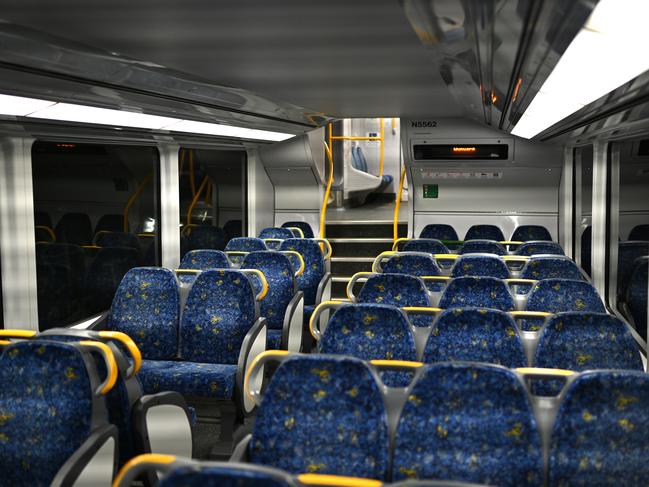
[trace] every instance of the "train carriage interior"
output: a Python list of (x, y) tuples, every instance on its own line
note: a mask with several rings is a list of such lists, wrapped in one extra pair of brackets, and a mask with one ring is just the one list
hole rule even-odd
[(649, 270), (649, 3), (645, 0), (383, 0), (174, 2), (0, 0), (0, 468), (0, 486), (227, 487), (536, 486), (541, 487), (647, 485), (649, 476), (648, 274)]

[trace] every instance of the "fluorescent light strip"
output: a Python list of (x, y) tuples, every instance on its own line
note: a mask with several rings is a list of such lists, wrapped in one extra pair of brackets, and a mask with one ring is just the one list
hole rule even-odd
[(248, 139), (274, 141), (280, 141), (295, 137), (291, 134), (219, 124), (192, 121), (128, 111), (102, 108), (22, 97), (0, 94), (0, 115), (21, 116), (32, 118), (82, 123), (86, 123), (156, 130), (160, 130)]
[(587, 105), (643, 73), (649, 69), (649, 57), (646, 53), (649, 42), (649, 30), (646, 26), (646, 20), (649, 16), (649, 0), (600, 0), (586, 24), (574, 39), (511, 133), (526, 138), (531, 138)]

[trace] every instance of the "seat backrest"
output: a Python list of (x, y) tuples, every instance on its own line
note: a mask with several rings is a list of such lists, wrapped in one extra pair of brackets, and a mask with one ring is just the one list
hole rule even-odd
[(427, 365), (410, 391), (398, 425), (392, 471), (393, 481), (407, 478), (467, 481), (502, 486), (539, 486), (543, 480), (543, 464), (540, 436), (524, 384), (511, 370), (502, 367), (483, 364), (446, 364)]
[[(385, 304), (400, 307), (413, 306), (426, 307), (430, 307), (430, 298), (424, 282), (415, 276), (400, 274), (394, 274), (384, 273), (369, 277), (361, 289), (357, 298), (357, 302), (362, 303), (370, 303)], [(431, 318), (426, 316), (413, 316), (412, 323), (416, 326), (429, 326), (431, 323)]]
[(557, 278), (576, 280), (587, 280), (575, 263), (570, 258), (560, 256), (556, 257), (550, 256), (544, 256), (542, 257), (532, 257), (525, 265), (521, 271), (520, 277), (524, 279), (530, 279), (537, 280)]
[(264, 239), (268, 238), (277, 239), (287, 239), (294, 238), (294, 234), (290, 229), (281, 227), (267, 227), (262, 230), (259, 234), (259, 238)]
[(630, 241), (628, 242), (620, 242), (618, 249), (618, 261), (617, 274), (618, 292), (619, 296), (624, 296), (634, 268), (636, 259), (645, 256), (649, 256), (649, 241)]
[(463, 243), (458, 252), (459, 254), (480, 253), (488, 253), (501, 256), (507, 254), (506, 248), (498, 242), (493, 240), (468, 240)]
[(125, 333), (133, 339), (145, 359), (159, 360), (172, 359), (178, 354), (178, 332), (180, 313), (180, 302), (178, 282), (172, 271), (164, 268), (143, 267), (130, 269), (122, 280), (113, 299), (107, 322), (109, 329)]
[(509, 368), (522, 367), (527, 365), (526, 355), (513, 318), (503, 311), (493, 309), (477, 308), (455, 308), (442, 312), (436, 321), (424, 351), (423, 361), (427, 363), (450, 361), (467, 361), (491, 363), (505, 366)]
[(505, 262), (498, 257), (489, 255), (464, 255), (456, 260), (451, 271), (451, 277), (476, 276), (481, 276), (492, 277), (500, 279), (506, 279), (510, 277), (510, 272)]
[(124, 216), (120, 214), (107, 214), (100, 217), (95, 227), (94, 234), (96, 234), (101, 231), (116, 232), (124, 232)]
[(465, 240), (473, 240), (477, 239), (484, 240), (494, 240), (499, 242), (505, 240), (504, 236), (500, 228), (494, 225), (490, 225), (478, 224), (479, 225), (474, 225), (469, 228), (464, 239)]
[(631, 313), (636, 328), (642, 337), (646, 340), (647, 324), (647, 315), (648, 305), (647, 307), (649, 258), (642, 258), (637, 261), (636, 266), (631, 276), (625, 300)]
[(199, 250), (193, 250), (187, 253), (182, 259), (180, 265), (180, 269), (189, 269), (202, 270), (228, 268), (230, 267), (230, 263), (228, 257), (222, 250), (201, 249)]
[(639, 347), (624, 322), (615, 316), (603, 313), (579, 312), (564, 312), (553, 316), (542, 330), (540, 339), (535, 355), (535, 367), (558, 368), (577, 371), (596, 369), (620, 369), (643, 370)]
[(324, 257), (319, 244), (315, 241), (304, 238), (292, 238), (284, 240), (280, 246), (280, 251), (295, 251), (302, 255), (305, 265), (304, 272), (296, 278), (298, 289), (304, 292), (304, 299), (305, 305), (315, 305), (319, 283), (325, 274), (325, 266)]
[(249, 452), (251, 463), (276, 467), (294, 474), (303, 472), (386, 479), (388, 467), (388, 431), (385, 407), (376, 378), (364, 362), (356, 358), (326, 355), (311, 355), (287, 358), (277, 369), (265, 393), (255, 421)]
[(288, 475), (280, 471), (276, 471), (266, 468), (262, 469), (254, 466), (228, 463), (214, 464), (198, 463), (181, 466), (172, 470), (158, 483), (158, 487), (287, 487), (291, 487), (295, 485)]
[(511, 311), (515, 309), (515, 304), (512, 296), (506, 283), (499, 279), (491, 277), (460, 277), (454, 279), (449, 283), (440, 300), (439, 306), (443, 308), (476, 307), (497, 309), (503, 311)]
[(515, 252), (516, 255), (531, 256), (541, 254), (564, 255), (565, 254), (560, 244), (553, 242), (533, 241), (535, 242), (527, 242), (518, 246)]
[(649, 241), (649, 224), (642, 224), (640, 225), (636, 225), (630, 232), (628, 238), (629, 241)]
[(433, 257), (426, 253), (407, 253), (405, 254), (398, 254), (388, 259), (383, 266), (383, 272), (387, 273), (404, 274), (416, 276), (437, 276), (441, 275), (441, 270)]
[[(82, 294), (83, 288), (83, 281), (86, 269), (85, 258), (81, 247), (71, 244), (50, 243), (52, 244), (40, 244), (36, 245), (36, 258), (37, 264), (54, 265), (65, 267), (66, 277), (65, 286), (69, 286), (71, 294), (76, 295)], [(61, 282), (56, 284), (62, 284)]]
[(513, 233), (511, 239), (513, 241), (521, 241), (525, 242), (530, 241), (552, 241), (552, 237), (548, 229), (543, 226), (537, 225), (522, 225), (517, 227)]
[(417, 357), (414, 339), (412, 335), (409, 322), (405, 314), (394, 306), (379, 304), (349, 304), (341, 307), (331, 316), (326, 329), (318, 344), (318, 351), (325, 354), (348, 355), (365, 360), (382, 359), (415, 361)]
[(35, 211), (34, 214), (34, 224), (37, 226), (46, 226), (50, 228), (52, 228), (52, 221), (50, 216), (47, 212), (41, 211)]
[(637, 371), (593, 371), (583, 373), (569, 386), (561, 402), (552, 434), (549, 467), (549, 485), (644, 485), (649, 475), (649, 465), (646, 460), (646, 439), (649, 434), (649, 419), (647, 405), (649, 401), (649, 374)]
[(440, 241), (436, 239), (428, 238), (420, 238), (418, 239), (413, 239), (408, 241), (404, 244), (403, 251), (427, 252), (433, 254), (449, 254), (450, 252), (448, 248)]
[(362, 147), (358, 146), (357, 147), (357, 154), (360, 165), (360, 169), (364, 172), (369, 173), (369, 169)]
[(114, 295), (124, 275), (132, 268), (138, 266), (139, 262), (139, 253), (134, 249), (119, 247), (113, 248), (103, 248), (98, 252), (90, 266), (86, 277), (85, 286), (88, 296), (88, 311), (97, 311), (109, 308)]
[(89, 216), (83, 213), (68, 213), (62, 216), (56, 227), (55, 231), (57, 238), (57, 242), (62, 243), (68, 243), (78, 245), (90, 245), (92, 238), (92, 225)]
[(190, 250), (205, 249), (222, 250), (225, 248), (226, 240), (224, 231), (219, 227), (208, 225), (201, 225), (196, 227), (192, 227), (188, 239), (188, 245)]
[(230, 240), (225, 247), (225, 251), (241, 251), (246, 252), (263, 251), (268, 250), (268, 248), (262, 239), (255, 237), (238, 237)]
[(257, 269), (263, 273), (268, 283), (268, 292), (260, 304), (260, 309), (261, 316), (266, 317), (268, 329), (282, 329), (286, 310), (296, 291), (296, 285), (293, 267), (289, 258), (284, 254), (273, 251), (251, 252), (245, 256), (241, 266), (242, 269)]
[(223, 225), (223, 229), (225, 236), (226, 241), (230, 241), (232, 238), (241, 237), (243, 232), (242, 220), (237, 219), (235, 220), (229, 220)]
[(553, 313), (568, 311), (585, 311), (605, 313), (606, 309), (602, 301), (594, 287), (589, 282), (564, 279), (547, 279), (537, 282), (533, 287), (528, 296), (527, 307), (527, 311), (545, 311)]
[(24, 341), (7, 346), (0, 358), (0, 380), (2, 384), (0, 391), (0, 466), (3, 470), (3, 484), (15, 486), (49, 486), (62, 466), (90, 435), (93, 427), (107, 423), (106, 411), (102, 401), (95, 398), (94, 392), (101, 382), (95, 369), (90, 354), (75, 344), (39, 341)]
[(450, 225), (444, 224), (427, 224), (422, 230), (419, 237), (424, 238), (455, 241), (459, 240), (457, 233), (454, 228)]
[(289, 221), (282, 224), (282, 227), (294, 227), (299, 228), (303, 231), (304, 238), (314, 238), (314, 233), (312, 228), (310, 224), (306, 222), (302, 221)]
[(205, 363), (237, 364), (241, 346), (246, 334), (258, 318), (259, 314), (252, 284), (246, 275), (236, 270), (223, 269), (221, 270), (207, 270), (198, 275), (188, 295), (180, 322), (179, 339), (179, 358), (185, 361)]
[(141, 245), (139, 240), (136, 235), (130, 233), (115, 231), (116, 232), (108, 231), (103, 231), (97, 235), (95, 240), (95, 244), (101, 247), (123, 247), (132, 248), (140, 251)]

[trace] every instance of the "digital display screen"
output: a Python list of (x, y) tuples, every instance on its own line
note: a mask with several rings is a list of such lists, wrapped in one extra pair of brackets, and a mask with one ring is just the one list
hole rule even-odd
[(504, 160), (508, 159), (508, 144), (486, 144), (472, 145), (468, 144), (454, 145), (446, 145), (418, 144), (413, 147), (414, 160), (452, 160), (456, 159), (465, 160)]

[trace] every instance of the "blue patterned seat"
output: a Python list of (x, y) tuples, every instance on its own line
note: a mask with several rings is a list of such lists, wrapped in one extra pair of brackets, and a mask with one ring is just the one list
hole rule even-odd
[(458, 241), (459, 239), (457, 233), (451, 225), (443, 224), (427, 224), (422, 230), (419, 237), (423, 239), (432, 239), (454, 241)]
[(631, 278), (631, 275), (635, 267), (636, 260), (644, 256), (649, 256), (649, 242), (636, 242), (623, 242), (619, 243), (618, 252), (617, 283), (618, 296), (620, 300), (624, 298), (628, 284)]
[(404, 244), (403, 251), (424, 252), (432, 254), (448, 254), (451, 252), (449, 250), (440, 240), (428, 238), (421, 238), (417, 239), (413, 239), (408, 241)]
[(494, 225), (488, 225), (481, 224), (477, 225), (474, 225), (469, 228), (464, 239), (465, 240), (492, 240), (500, 242), (505, 240), (504, 236), (500, 228)]
[[(255, 237), (238, 237), (230, 240), (225, 247), (225, 252), (246, 252), (265, 251), (270, 249), (262, 239)], [(231, 255), (230, 259), (232, 263), (240, 264), (243, 260), (243, 256), (239, 255)]]
[[(0, 391), (0, 466), (3, 470), (2, 485), (45, 487), (51, 485), (56, 476), (72, 463), (78, 463), (70, 457), (80, 449), (86, 440), (101, 427), (108, 428), (106, 411), (103, 400), (95, 397), (95, 392), (105, 376), (99, 377), (90, 353), (76, 344), (40, 341), (25, 341), (9, 345), (0, 356), (0, 380), (2, 384)], [(80, 459), (78, 466), (82, 468), (87, 460)], [(64, 485), (72, 485), (69, 478)], [(56, 485), (62, 485), (60, 476)], [(112, 428), (114, 438), (117, 432)]]
[[(424, 254), (412, 254), (402, 253), (394, 256), (388, 259), (383, 266), (383, 272), (388, 273), (405, 274), (415, 276), (438, 276), (443, 274), (435, 259), (430, 255)], [(426, 283), (428, 289), (432, 291), (438, 291), (442, 289), (442, 284), (433, 282)]]
[[(559, 278), (573, 280), (586, 280), (586, 278), (577, 265), (569, 258), (562, 256), (552, 257), (554, 256), (542, 256), (538, 257), (533, 257), (525, 264), (520, 273), (520, 278), (525, 279), (539, 280)], [(531, 285), (517, 285), (517, 293), (526, 294), (531, 289)]]
[(493, 363), (510, 368), (523, 367), (527, 365), (525, 352), (514, 321), (507, 313), (495, 309), (475, 308), (455, 308), (441, 313), (436, 321), (424, 351), (423, 361), (427, 363), (450, 361), (467, 361)]
[(83, 213), (66, 213), (61, 217), (55, 229), (57, 243), (67, 243), (77, 245), (90, 245), (92, 238), (92, 225), (89, 216)]
[(352, 476), (376, 479), (386, 479), (388, 471), (388, 435), (387, 418), (382, 396), (377, 381), (365, 363), (357, 358), (325, 355), (302, 356), (287, 358), (278, 368), (265, 392), (255, 423), (249, 449), (250, 461), (255, 464), (271, 466), (296, 474), (303, 472)]
[(642, 225), (637, 225), (633, 227), (629, 234), (628, 239), (630, 241), (649, 241), (649, 224), (640, 224)]
[(500, 279), (506, 279), (510, 277), (510, 272), (505, 262), (501, 259), (495, 256), (479, 255), (464, 255), (456, 260), (451, 271), (451, 277), (478, 276), (492, 277)]
[[(576, 311), (606, 313), (606, 308), (594, 287), (589, 282), (564, 279), (546, 279), (536, 283), (528, 295), (527, 306), (527, 311), (543, 311), (553, 313), (557, 313), (569, 311)], [(539, 330), (541, 324), (538, 319), (527, 318), (519, 322), (524, 330)]]
[(565, 254), (560, 244), (553, 242), (527, 242), (517, 247), (515, 253), (516, 255), (529, 256), (542, 254), (565, 255)]
[(267, 319), (267, 349), (280, 349), (285, 317), (289, 305), (295, 296), (297, 289), (294, 274), (294, 270), (290, 260), (287, 256), (281, 253), (272, 251), (252, 252), (246, 255), (242, 263), (242, 269), (258, 269), (263, 273), (268, 283), (268, 293), (260, 304), (260, 314)]
[(503, 245), (496, 241), (490, 240), (468, 240), (463, 243), (458, 252), (459, 254), (480, 253), (488, 253), (501, 256), (507, 254), (507, 250)]
[(95, 244), (100, 247), (122, 247), (133, 248), (139, 252), (141, 248), (140, 242), (137, 236), (133, 234), (124, 232), (117, 232), (103, 231), (95, 236)]
[[(416, 306), (423, 307), (427, 307), (431, 306), (430, 299), (427, 289), (423, 281), (416, 277), (403, 274), (394, 274), (384, 273), (370, 276), (359, 292), (357, 299), (357, 303), (369, 303), (386, 304), (399, 307)], [(430, 316), (412, 316), (411, 322), (416, 326), (430, 326), (432, 321)]]
[(312, 228), (310, 224), (306, 222), (302, 221), (289, 221), (282, 224), (283, 228), (292, 227), (299, 228), (303, 231), (304, 238), (314, 238), (314, 233)]
[(426, 366), (410, 391), (397, 428), (392, 474), (394, 481), (409, 478), (466, 481), (501, 486), (539, 486), (543, 480), (543, 462), (540, 436), (524, 384), (511, 370), (497, 366), (447, 363)]
[(560, 405), (551, 440), (549, 464), (549, 486), (588, 485), (592, 486), (615, 485), (646, 485), (649, 474), (649, 465), (646, 460), (649, 452), (646, 439), (649, 434), (649, 421), (647, 405), (649, 401), (649, 374), (637, 371), (595, 371), (582, 373), (568, 388)]
[(462, 307), (473, 307), (497, 309), (503, 311), (511, 311), (515, 309), (515, 304), (512, 296), (506, 283), (499, 279), (491, 277), (462, 277), (454, 279), (449, 283), (440, 300), (439, 306), (446, 309)]
[[(283, 240), (286, 239), (295, 238), (295, 236), (291, 230), (287, 228), (279, 227), (269, 227), (263, 229), (259, 234), (259, 238), (264, 239), (279, 239)], [(266, 244), (270, 249), (274, 250), (278, 250), (280, 246), (280, 242), (266, 242)]]
[[(98, 221), (95, 227), (94, 233), (95, 235), (101, 231), (116, 232), (124, 232), (124, 216), (121, 214), (104, 214)], [(127, 227), (131, 227), (130, 226), (127, 221)], [(130, 228), (127, 228), (127, 231), (130, 231)]]
[(646, 340), (647, 326), (647, 315), (648, 305), (647, 300), (649, 258), (642, 258), (637, 262), (636, 267), (631, 276), (631, 280), (627, 289), (627, 293), (625, 302), (633, 319), (635, 327), (640, 335)]
[(543, 226), (537, 225), (522, 225), (517, 227), (513, 233), (511, 239), (513, 241), (521, 241), (525, 242), (532, 241), (552, 241), (552, 237), (548, 229)]
[[(180, 264), (181, 269), (205, 270), (212, 269), (219, 269), (230, 268), (230, 262), (227, 256), (223, 251), (206, 249), (200, 249), (191, 251), (184, 255)], [(192, 283), (195, 279), (197, 274), (179, 274), (179, 280), (184, 283)]]
[(188, 236), (188, 246), (189, 250), (206, 249), (223, 250), (226, 244), (225, 233), (221, 228), (209, 225), (200, 225), (192, 228)]
[(85, 287), (87, 299), (86, 308), (86, 312), (90, 314), (104, 310), (109, 308), (114, 295), (124, 275), (132, 268), (137, 267), (139, 263), (139, 253), (134, 249), (119, 247), (109, 248), (103, 248), (98, 252), (90, 266), (85, 281)]

